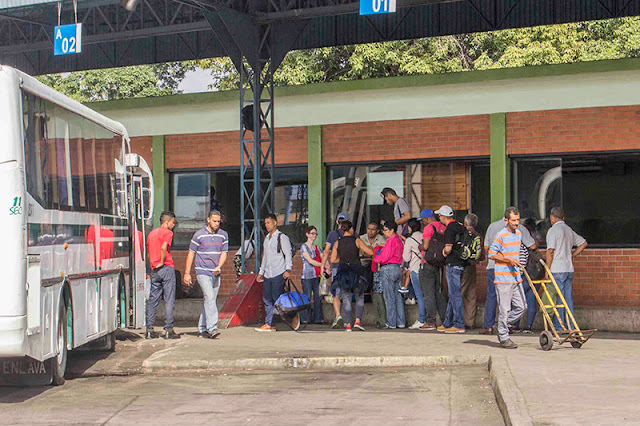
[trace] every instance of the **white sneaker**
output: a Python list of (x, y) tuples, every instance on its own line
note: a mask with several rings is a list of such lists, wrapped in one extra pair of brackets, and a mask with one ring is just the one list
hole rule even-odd
[(408, 328), (412, 330), (420, 329), (424, 324), (418, 320), (416, 320), (413, 325), (412, 325)]
[(405, 325), (403, 324), (399, 325), (397, 325), (397, 328), (400, 329), (404, 329), (405, 327)]

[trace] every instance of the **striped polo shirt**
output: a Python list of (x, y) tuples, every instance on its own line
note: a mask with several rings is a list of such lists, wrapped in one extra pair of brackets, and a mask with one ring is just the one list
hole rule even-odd
[[(498, 253), (507, 258), (518, 260), (519, 258), (522, 234), (517, 228), (514, 234), (509, 232), (506, 227), (498, 232), (489, 249), (488, 256), (490, 259)], [(522, 282), (521, 272), (519, 268), (499, 262), (495, 262), (495, 284), (516, 284)]]
[(226, 231), (219, 229), (215, 233), (211, 233), (208, 229), (208, 227), (204, 227), (196, 232), (191, 240), (189, 250), (195, 252), (195, 269), (197, 274), (213, 276), (213, 271), (218, 265), (222, 252), (228, 252), (228, 235)]

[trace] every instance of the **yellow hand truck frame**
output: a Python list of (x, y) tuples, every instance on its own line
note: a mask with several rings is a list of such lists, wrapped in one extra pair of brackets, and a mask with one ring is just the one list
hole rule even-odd
[[(574, 316), (557, 284), (553, 275), (544, 261), (540, 258), (540, 262), (543, 266), (546, 274), (546, 278), (541, 280), (532, 280), (525, 268), (521, 269), (531, 288), (543, 315), (544, 329), (540, 334), (539, 341), (541, 348), (546, 351), (551, 350), (555, 341), (561, 345), (566, 342), (570, 342), (573, 347), (579, 349), (588, 340), (594, 335), (597, 329), (584, 330), (580, 330)], [(547, 287), (552, 284), (556, 294), (560, 300), (561, 304), (556, 304), (555, 299)], [(540, 295), (535, 285), (538, 285), (549, 304), (545, 304)], [(563, 320), (558, 312), (558, 308), (565, 308), (565, 319)], [(561, 329), (556, 329), (553, 323), (553, 318), (557, 318), (559, 324)], [(548, 313), (552, 309), (553, 317)]]

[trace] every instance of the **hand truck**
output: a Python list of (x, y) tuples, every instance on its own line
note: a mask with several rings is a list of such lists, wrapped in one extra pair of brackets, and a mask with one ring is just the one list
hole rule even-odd
[[(579, 348), (594, 335), (597, 329), (585, 330), (580, 330), (575, 318), (546, 263), (541, 258), (540, 261), (546, 271), (545, 279), (539, 280), (532, 280), (525, 268), (521, 268), (523, 274), (527, 280), (535, 296), (543, 315), (544, 329), (540, 334), (539, 341), (541, 348), (546, 351), (551, 350), (555, 342), (561, 345), (566, 342), (570, 342), (573, 348)], [(552, 289), (560, 300), (560, 304), (556, 304), (556, 299), (549, 290), (549, 284), (553, 285)], [(558, 311), (558, 308), (564, 308), (566, 312), (564, 322)], [(547, 305), (541, 297), (535, 284), (539, 286), (548, 303)], [(556, 329), (553, 322), (553, 318), (557, 318), (560, 328)]]

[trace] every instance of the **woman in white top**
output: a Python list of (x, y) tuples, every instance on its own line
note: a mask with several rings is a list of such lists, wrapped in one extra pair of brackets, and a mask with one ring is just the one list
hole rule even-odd
[(419, 272), (421, 261), (422, 261), (420, 248), (422, 244), (422, 235), (420, 223), (417, 219), (410, 219), (408, 224), (411, 234), (405, 241), (403, 253), (403, 259), (405, 263), (409, 265), (411, 286), (413, 287), (416, 297), (419, 313), (419, 319), (408, 329), (418, 329), (423, 326), (426, 321), (426, 309), (424, 296), (419, 279)]

